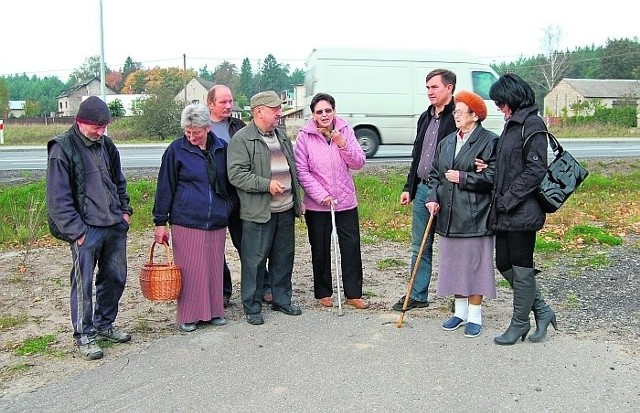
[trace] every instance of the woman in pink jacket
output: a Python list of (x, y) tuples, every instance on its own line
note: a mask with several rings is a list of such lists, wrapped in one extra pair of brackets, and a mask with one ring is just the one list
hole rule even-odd
[(305, 217), (311, 249), (314, 283), (314, 293), (321, 306), (332, 307), (331, 241), (332, 225), (330, 210), (333, 202), (341, 257), (347, 258), (341, 260), (342, 280), (346, 299), (345, 303), (358, 309), (365, 309), (370, 305), (362, 297), (362, 286), (363, 278), (357, 200), (354, 183), (349, 170), (360, 170), (365, 164), (365, 155), (356, 139), (354, 131), (344, 120), (336, 116), (334, 97), (325, 93), (318, 93), (312, 99), (310, 106), (313, 118), (302, 128), (297, 136), (295, 148), (295, 156), (298, 179), (304, 192)]

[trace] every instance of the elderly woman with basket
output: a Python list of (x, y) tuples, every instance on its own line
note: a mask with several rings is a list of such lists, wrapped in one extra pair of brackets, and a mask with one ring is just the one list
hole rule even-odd
[[(358, 211), (355, 187), (349, 170), (361, 169), (365, 163), (365, 155), (356, 139), (353, 129), (342, 119), (335, 115), (335, 100), (330, 94), (318, 93), (312, 99), (310, 106), (312, 117), (308, 124), (301, 128), (296, 140), (295, 157), (299, 182), (304, 191), (305, 218), (308, 229), (308, 236), (311, 249), (315, 297), (321, 306), (332, 307), (331, 240), (333, 224), (336, 228), (341, 256), (346, 257), (341, 262), (341, 266), (346, 304), (358, 309), (365, 309), (370, 304), (362, 298), (363, 273), (361, 255)], [(336, 222), (332, 223), (332, 210)]]
[[(235, 189), (230, 184), (227, 177), (227, 144), (210, 132), (210, 114), (208, 108), (201, 104), (190, 104), (184, 108), (181, 117), (181, 125), (185, 134), (171, 143), (164, 152), (158, 176), (155, 203), (153, 209), (156, 243), (166, 243), (171, 237), (175, 262), (182, 270), (182, 288), (177, 301), (177, 321), (182, 331), (190, 332), (195, 330), (198, 322), (203, 321), (215, 326), (226, 325), (223, 301), (223, 270), (226, 233), (229, 218), (237, 199)], [(171, 226), (170, 237), (167, 227), (168, 222)]]

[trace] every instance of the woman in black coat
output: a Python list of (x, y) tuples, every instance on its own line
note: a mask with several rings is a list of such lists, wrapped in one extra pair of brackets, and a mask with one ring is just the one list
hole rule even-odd
[(533, 310), (536, 323), (536, 332), (529, 337), (531, 342), (539, 342), (544, 339), (550, 322), (557, 329), (555, 313), (544, 300), (536, 284), (535, 276), (539, 271), (535, 269), (533, 257), (537, 231), (543, 227), (546, 217), (537, 200), (534, 191), (539, 185), (547, 169), (547, 138), (545, 133), (534, 134), (524, 145), (524, 137), (535, 131), (546, 130), (546, 126), (538, 114), (534, 92), (526, 82), (515, 74), (504, 74), (490, 89), (490, 96), (504, 116), (506, 123), (497, 145), (497, 156), (492, 204), (489, 216), (489, 227), (496, 232), (495, 246), (496, 266), (513, 289), (513, 313), (509, 327), (503, 334), (494, 338), (495, 343), (502, 345), (512, 345), (520, 338), (524, 341), (530, 329), (529, 313)]
[[(493, 263), (493, 232), (487, 228), (487, 217), (489, 213), (494, 176), (495, 154), (497, 135), (483, 128), (481, 122), (487, 117), (487, 107), (480, 96), (468, 91), (461, 91), (455, 97), (455, 111), (453, 112), (457, 130), (441, 141), (437, 146), (428, 182), (429, 189), (425, 205), (431, 215), (436, 215), (435, 232), (439, 235), (437, 292), (439, 296), (455, 295), (455, 314), (441, 325), (445, 331), (453, 331), (464, 325), (464, 335), (469, 338), (480, 335), (482, 323), (481, 309), (483, 297), (496, 298), (495, 274)], [(478, 173), (475, 167), (475, 159), (481, 159), (489, 166)]]

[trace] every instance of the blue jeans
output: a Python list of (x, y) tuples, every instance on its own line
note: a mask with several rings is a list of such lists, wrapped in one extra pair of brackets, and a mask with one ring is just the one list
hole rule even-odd
[[(70, 297), (70, 310), (75, 339), (78, 344), (86, 344), (96, 336), (96, 330), (105, 330), (111, 328), (117, 316), (119, 302), (125, 287), (127, 276), (127, 262), (126, 245), (128, 225), (124, 220), (120, 223), (109, 227), (97, 227), (89, 226), (83, 244), (79, 247), (76, 241), (70, 244), (72, 254), (73, 266), (70, 273), (71, 292)], [(97, 265), (97, 271), (95, 275), (95, 303), (93, 299), (94, 271)]]
[[(412, 203), (412, 226), (411, 243), (412, 249), (411, 266), (410, 270), (412, 275), (419, 252), (420, 247), (427, 225), (429, 217), (429, 212), (425, 206), (428, 189), (427, 185), (419, 182), (415, 197)], [(428, 293), (432, 272), (432, 262), (434, 234), (435, 224), (432, 227), (422, 255), (419, 267), (415, 277), (410, 296), (414, 301), (428, 302)]]

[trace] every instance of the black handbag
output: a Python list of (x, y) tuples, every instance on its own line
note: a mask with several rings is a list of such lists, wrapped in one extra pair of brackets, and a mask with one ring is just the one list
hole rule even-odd
[(547, 213), (552, 213), (558, 210), (564, 203), (575, 191), (588, 175), (588, 171), (578, 163), (578, 161), (568, 152), (563, 148), (553, 134), (545, 130), (539, 130), (528, 135), (524, 141), (523, 147), (532, 136), (539, 133), (546, 134), (554, 156), (553, 160), (549, 165), (544, 178), (536, 191), (537, 198), (543, 210)]

